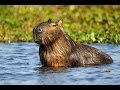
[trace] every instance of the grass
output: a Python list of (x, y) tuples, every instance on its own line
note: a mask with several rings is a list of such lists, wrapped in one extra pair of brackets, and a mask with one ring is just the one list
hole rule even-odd
[(67, 5), (0, 5), (0, 42), (31, 42), (33, 41), (32, 36), (32, 31), (33, 27), (39, 23), (47, 20), (50, 18), (54, 19), (52, 20), (57, 20), (61, 18), (63, 19), (63, 25), (64, 29), (74, 40), (79, 41), (83, 43), (110, 43), (119, 44), (120, 42), (120, 6), (118, 5), (104, 5), (100, 6), (92, 5)]

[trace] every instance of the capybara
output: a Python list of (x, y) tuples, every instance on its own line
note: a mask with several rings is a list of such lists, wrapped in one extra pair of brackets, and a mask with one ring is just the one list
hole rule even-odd
[(68, 67), (85, 66), (98, 65), (105, 64), (109, 64), (113, 62), (112, 58), (108, 55), (101, 51), (93, 47), (76, 42), (65, 32), (64, 32), (62, 24), (62, 20), (58, 20), (57, 22), (53, 22), (52, 19), (48, 19), (50, 20), (41, 23), (36, 26), (35, 27), (33, 30), (33, 37), (35, 42), (40, 45), (39, 50), (39, 54), (41, 62), (44, 68), (45, 67)]

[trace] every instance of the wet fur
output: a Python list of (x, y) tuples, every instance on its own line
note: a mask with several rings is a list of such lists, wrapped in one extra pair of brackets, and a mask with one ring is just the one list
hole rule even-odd
[(86, 45), (78, 43), (74, 41), (73, 40), (69, 35), (64, 32), (62, 27), (58, 24), (57, 24), (58, 26), (56, 28), (52, 26), (50, 26), (48, 25), (54, 22), (48, 22), (48, 21), (43, 24), (45, 25), (41, 24), (37, 25), (35, 29), (37, 30), (40, 26), (42, 28), (43, 26), (45, 31), (40, 35), (35, 33), (32, 34), (36, 37), (37, 37), (37, 40), (42, 42), (41, 45), (38, 41), (38, 43), (40, 46), (39, 51), (40, 59), (42, 63), (43, 66), (48, 67), (46, 66), (53, 67), (67, 67), (72, 66), (70, 67), (77, 66), (87, 66), (96, 65), (105, 64), (109, 64), (113, 62), (111, 57), (103, 52), (93, 47)]

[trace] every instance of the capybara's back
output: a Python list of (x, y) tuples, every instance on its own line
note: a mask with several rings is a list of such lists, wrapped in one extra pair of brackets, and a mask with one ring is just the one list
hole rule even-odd
[(72, 54), (71, 52), (70, 59), (71, 60), (72, 60), (71, 64), (73, 65), (71, 66), (77, 66), (75, 65), (80, 66), (87, 66), (94, 65), (105, 64), (109, 64), (113, 62), (111, 57), (103, 52), (93, 47), (87, 45), (81, 44), (79, 45), (77, 45), (75, 49), (74, 49)]
[(111, 57), (103, 52), (93, 47), (87, 45), (81, 44), (77, 42), (73, 41), (69, 35), (63, 31), (62, 22), (62, 20), (60, 20), (56, 22), (53, 22), (50, 18), (48, 21), (40, 23), (40, 24), (36, 26), (33, 30), (33, 37), (35, 42), (40, 45), (39, 51), (40, 59), (42, 63), (43, 66), (56, 67), (67, 67), (72, 66), (70, 67), (77, 66), (89, 66), (93, 65), (108, 64), (112, 63), (113, 61)]

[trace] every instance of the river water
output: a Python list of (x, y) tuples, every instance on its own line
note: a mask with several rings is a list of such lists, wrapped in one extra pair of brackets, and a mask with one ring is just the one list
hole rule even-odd
[(34, 43), (26, 43), (20, 42), (22, 43), (0, 43), (0, 85), (119, 85), (120, 83), (120, 45), (106, 44), (89, 44), (89, 45), (97, 48), (100, 49), (111, 56), (112, 57), (114, 61), (112, 64), (106, 65), (102, 65), (90, 67), (83, 67), (65, 68), (54, 69), (52, 68), (42, 68), (41, 61), (40, 63), (38, 51), (39, 51), (39, 46), (38, 46)]

